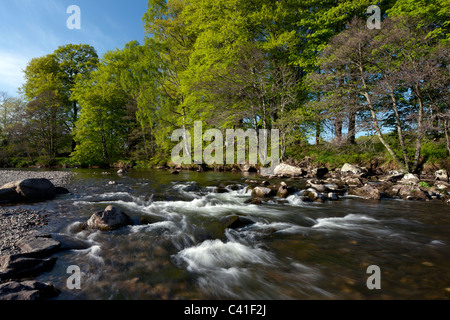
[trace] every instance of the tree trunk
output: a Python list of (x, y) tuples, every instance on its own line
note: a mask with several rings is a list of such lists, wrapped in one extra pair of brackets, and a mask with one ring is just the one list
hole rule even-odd
[(318, 121), (316, 123), (316, 129), (315, 144), (317, 147), (320, 143), (321, 126), (321, 123), (322, 122)]
[(334, 125), (335, 129), (335, 135), (334, 142), (336, 145), (340, 145), (342, 141), (342, 135), (343, 123), (342, 118), (336, 116)]
[[(74, 101), (73, 104), (73, 123), (72, 134), (73, 134), (76, 127), (76, 123), (78, 119), (78, 112), (77, 101)], [(76, 147), (76, 142), (73, 137), (72, 140), (72, 152), (74, 152)]]
[(395, 154), (389, 145), (385, 140), (381, 131), (378, 121), (377, 116), (372, 104), (364, 76), (362, 65), (359, 65), (359, 67), (361, 79), (363, 86), (364, 91), (363, 94), (366, 99), (372, 118), (373, 122), (374, 128), (378, 136), (380, 141), (397, 164), (400, 165), (400, 163), (395, 155)]
[(347, 139), (347, 143), (352, 145), (356, 144), (356, 112), (355, 110), (351, 110), (349, 113), (348, 135)]
[(417, 128), (416, 148), (413, 167), (413, 171), (416, 172), (418, 171), (419, 162), (421, 153), (421, 144), (423, 133), (423, 103), (418, 86), (416, 85), (415, 90), (416, 88), (416, 95), (418, 99), (419, 105), (418, 115)]
[(447, 117), (444, 121), (444, 128), (446, 140), (446, 144), (449, 156), (450, 156), (450, 142), (449, 127), (449, 123)]
[(399, 113), (398, 111), (396, 99), (393, 91), (390, 85), (388, 84), (390, 90), (390, 94), (392, 102), (392, 106), (394, 111), (396, 121), (397, 131), (398, 136), (404, 159), (405, 169), (409, 172), (410, 168), (408, 156), (407, 151), (404, 140)]

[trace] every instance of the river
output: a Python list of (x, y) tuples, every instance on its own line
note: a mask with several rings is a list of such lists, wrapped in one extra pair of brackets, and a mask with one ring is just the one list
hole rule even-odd
[[(175, 176), (166, 171), (134, 170), (122, 176), (110, 170), (74, 170), (76, 174), (69, 188), (71, 193), (49, 202), (28, 206), (34, 209), (44, 210), (51, 218), (44, 231), (55, 234), (63, 234), (88, 241), (92, 245), (89, 249), (65, 251), (57, 254), (57, 263), (51, 271), (41, 274), (36, 280), (52, 283), (62, 291), (57, 299), (128, 299), (252, 299), (288, 300), (321, 299), (450, 299), (450, 207), (442, 202), (427, 202), (392, 200), (370, 201), (344, 196), (339, 201), (320, 203), (303, 203), (298, 195), (290, 196), (285, 202), (273, 201), (260, 205), (245, 203), (251, 197), (247, 192), (245, 180), (259, 178), (248, 174), (207, 172), (183, 172)], [(103, 210), (107, 205), (117, 206), (133, 218), (134, 225), (110, 232), (79, 230), (79, 225), (84, 222), (95, 212)], [(67, 267), (77, 265), (82, 273), (80, 290), (69, 290), (65, 284), (68, 278)], [(368, 289), (368, 266), (379, 266), (379, 289)], [(236, 216), (245, 217), (253, 223), (238, 228), (226, 228), (226, 220)], [(306, 181), (294, 180), (286, 183), (302, 188)], [(220, 184), (226, 186), (228, 192), (216, 194), (215, 189)]]

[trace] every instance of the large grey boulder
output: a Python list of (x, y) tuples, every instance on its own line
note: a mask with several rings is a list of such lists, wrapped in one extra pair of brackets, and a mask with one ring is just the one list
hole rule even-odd
[(49, 299), (55, 297), (59, 294), (59, 290), (52, 285), (35, 281), (27, 281), (21, 282), (11, 281), (0, 285), (0, 300), (16, 301), (27, 301), (44, 300)]
[(367, 172), (365, 169), (364, 169), (355, 165), (350, 164), (346, 163), (347, 164), (344, 164), (340, 171), (344, 174), (349, 174), (362, 176), (368, 173)]
[(14, 202), (12, 203), (22, 202), (26, 200), (25, 198), (15, 191), (17, 190), (13, 188), (2, 188), (4, 189), (0, 189), (0, 202)]
[(351, 188), (349, 191), (349, 195), (353, 195), (364, 198), (364, 199), (379, 200), (381, 199), (381, 194), (379, 190), (374, 186), (367, 184), (362, 187), (358, 188)]
[(103, 231), (110, 231), (115, 230), (121, 227), (132, 224), (132, 221), (130, 217), (120, 209), (116, 207), (108, 206), (105, 210), (100, 212), (94, 213), (91, 217), (87, 222), (87, 229), (95, 229)]
[(296, 167), (286, 164), (280, 164), (275, 167), (274, 172), (273, 170), (274, 175), (283, 176), (283, 175), (290, 176), (301, 176), (305, 174), (306, 173), (302, 168)]
[(414, 174), (410, 173), (406, 173), (400, 181), (400, 183), (407, 184), (415, 184), (419, 182), (420, 180), (418, 176)]
[(448, 173), (445, 169), (442, 169), (435, 172), (435, 180), (439, 181), (448, 182), (449, 182), (449, 178)]
[[(26, 179), (8, 183), (0, 187), (0, 194), (1, 196), (0, 201), (9, 201), (14, 202), (21, 201), (21, 199), (28, 201), (41, 201), (53, 199), (56, 195), (56, 191), (55, 187), (52, 182), (47, 179)], [(11, 192), (16, 191), (15, 195)], [(6, 198), (9, 194), (10, 199)]]

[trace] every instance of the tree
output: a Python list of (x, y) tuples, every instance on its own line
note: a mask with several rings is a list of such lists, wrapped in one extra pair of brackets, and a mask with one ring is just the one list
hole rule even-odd
[[(51, 54), (41, 57), (33, 59), (27, 66), (25, 70), (25, 83), (21, 89), (28, 101), (32, 101), (36, 99), (45, 92), (53, 91), (58, 100), (61, 105), (60, 111), (65, 115), (64, 119), (65, 125), (73, 131), (78, 117), (79, 109), (77, 102), (72, 96), (73, 91), (77, 81), (87, 78), (92, 71), (96, 69), (98, 61), (98, 57), (94, 48), (88, 45), (74, 45), (71, 44), (60, 47)], [(76, 142), (72, 141), (71, 149), (73, 150)]]
[(98, 70), (93, 72), (90, 77), (87, 77), (77, 83), (74, 90), (73, 97), (82, 107), (82, 111), (80, 116), (76, 123), (75, 138), (77, 145), (72, 155), (74, 161), (82, 164), (108, 166), (121, 158), (127, 149), (127, 127), (124, 120), (126, 113), (126, 107), (129, 97), (120, 84), (120, 80), (115, 69), (115, 63), (120, 60), (120, 54), (116, 52), (107, 52), (100, 63)]

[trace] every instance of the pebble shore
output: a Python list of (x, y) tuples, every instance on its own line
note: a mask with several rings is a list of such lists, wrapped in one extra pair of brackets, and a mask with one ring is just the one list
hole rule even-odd
[[(36, 230), (40, 227), (46, 224), (46, 215), (41, 212), (20, 208), (7, 206), (3, 207), (0, 204), (0, 256), (15, 254), (21, 251), (15, 244), (21, 239), (28, 235), (31, 231)], [(45, 178), (51, 181), (55, 186), (62, 187), (66, 187), (70, 182), (73, 174), (65, 171), (44, 171), (40, 172), (32, 171), (0, 170), (0, 187), (7, 183), (27, 179)]]

